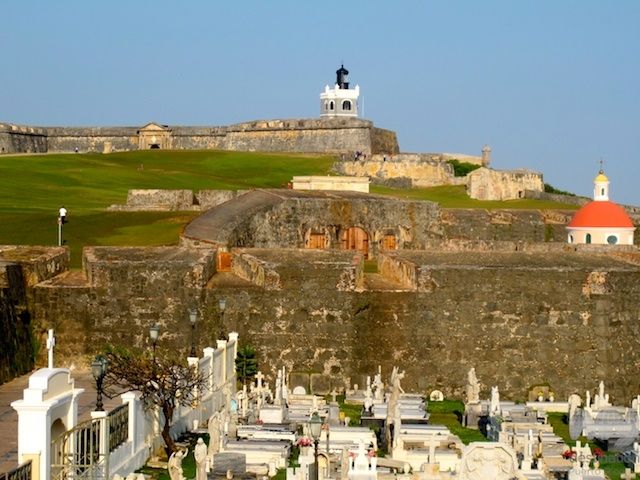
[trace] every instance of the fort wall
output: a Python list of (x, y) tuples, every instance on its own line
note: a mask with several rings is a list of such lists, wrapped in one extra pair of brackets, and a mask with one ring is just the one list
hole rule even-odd
[(257, 121), (224, 126), (201, 127), (149, 125), (141, 127), (34, 127), (0, 124), (0, 148), (2, 153), (65, 152), (75, 151), (108, 153), (112, 151), (126, 151), (148, 148), (154, 144), (148, 140), (157, 136), (156, 145), (161, 148), (182, 149), (210, 149), (240, 151), (287, 152), (306, 153), (351, 153), (357, 150), (369, 153), (376, 153), (380, 151), (398, 152), (398, 144), (395, 132), (377, 128), (369, 121), (357, 118), (302, 119)]
[(525, 194), (526, 190), (544, 192), (544, 186), (542, 174), (527, 170), (498, 171), (486, 168), (480, 168), (470, 172), (467, 176), (467, 192), (471, 198), (481, 200), (507, 200), (525, 198)]
[(0, 154), (9, 153), (47, 153), (48, 147), (46, 129), (36, 127), (5, 124), (0, 124)]
[(0, 353), (0, 384), (32, 370), (34, 366), (34, 356), (37, 349), (42, 346), (42, 332), (34, 328), (32, 313), (28, 306), (28, 298), (36, 284), (65, 272), (68, 267), (69, 254), (67, 249), (56, 248), (0, 246)]
[(335, 163), (333, 167), (336, 172), (342, 175), (355, 176), (369, 176), (372, 182), (392, 186), (421, 187), (428, 187), (438, 185), (456, 184), (453, 168), (450, 164), (446, 163), (439, 154), (412, 154), (401, 153), (397, 154), (376, 154), (365, 157), (344, 159)]
[[(238, 330), (247, 343), (256, 347), (260, 366), (272, 379), (278, 366), (286, 365), (288, 371), (317, 372), (315, 388), (319, 393), (334, 387), (340, 389), (382, 366), (384, 373), (396, 365), (406, 370), (406, 387), (421, 389), (439, 388), (450, 396), (461, 396), (466, 372), (473, 365), (483, 385), (499, 385), (505, 398), (524, 399), (531, 386), (548, 382), (560, 398), (592, 387), (603, 377), (616, 400), (627, 403), (637, 392), (640, 382), (635, 374), (640, 364), (635, 341), (639, 333), (640, 267), (599, 252), (557, 251), (555, 246), (539, 253), (534, 250), (403, 251), (379, 257), (381, 266), (389, 260), (402, 267), (414, 287), (369, 288), (339, 288), (344, 274), (355, 259), (353, 251), (334, 255), (321, 251), (242, 249), (235, 256), (260, 266), (242, 281), (233, 276), (215, 275), (213, 251), (187, 254), (184, 249), (170, 247), (160, 250), (102, 248), (86, 255), (88, 276), (84, 284), (50, 280), (35, 286), (30, 307), (39, 331), (55, 323), (60, 358), (77, 360), (95, 353), (104, 343), (113, 342), (143, 347), (147, 345), (148, 327), (157, 321), (162, 325), (158, 348), (184, 349), (190, 334), (187, 311), (195, 301), (200, 313), (197, 336), (200, 345), (221, 331)], [(219, 298), (225, 298), (227, 307), (223, 318), (217, 308)], [(638, 256), (636, 249), (628, 249), (628, 254)], [(263, 278), (257, 271), (271, 272)], [(277, 278), (277, 284), (264, 279)]]

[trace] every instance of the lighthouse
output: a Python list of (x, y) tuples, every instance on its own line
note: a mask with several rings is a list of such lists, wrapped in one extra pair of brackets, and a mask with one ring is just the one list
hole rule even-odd
[(348, 79), (349, 71), (342, 65), (336, 72), (336, 81), (333, 88), (326, 85), (324, 91), (320, 94), (321, 112), (321, 117), (358, 117), (358, 99), (360, 91), (358, 84), (353, 89), (349, 87), (349, 81)]

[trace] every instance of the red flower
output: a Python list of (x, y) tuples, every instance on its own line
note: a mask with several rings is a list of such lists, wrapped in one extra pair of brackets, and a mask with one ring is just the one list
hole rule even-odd
[(592, 452), (595, 458), (600, 458), (604, 456), (604, 451), (600, 448), (595, 446)]
[(311, 446), (312, 442), (308, 437), (302, 437), (298, 439), (297, 444), (299, 446), (301, 446), (306, 447)]
[(575, 452), (574, 452), (570, 450), (567, 450), (562, 453), (562, 457), (565, 459), (574, 459), (575, 457)]

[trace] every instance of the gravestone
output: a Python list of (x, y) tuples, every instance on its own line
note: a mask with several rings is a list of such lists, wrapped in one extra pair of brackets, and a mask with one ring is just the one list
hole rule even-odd
[(235, 476), (243, 476), (246, 472), (246, 458), (245, 454), (230, 452), (223, 452), (221, 453), (216, 453), (213, 457), (213, 466), (211, 470), (208, 474), (208, 478), (214, 478), (226, 475), (229, 470)]
[(463, 451), (461, 462), (459, 480), (510, 480), (516, 476), (517, 468), (517, 461), (516, 454), (512, 448), (503, 444), (491, 442), (471, 442)]

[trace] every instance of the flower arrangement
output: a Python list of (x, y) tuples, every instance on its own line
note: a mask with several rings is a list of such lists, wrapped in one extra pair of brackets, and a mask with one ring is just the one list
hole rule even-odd
[(367, 455), (369, 458), (375, 457), (377, 456), (377, 452), (373, 449), (369, 449), (371, 450), (368, 450)]
[(312, 442), (310, 438), (306, 437), (300, 437), (297, 442), (297, 445), (301, 447), (308, 447), (312, 445)]
[(601, 448), (597, 447), (594, 447), (592, 451), (593, 456), (597, 459), (601, 458), (604, 456), (604, 452)]
[(257, 420), (256, 421), (256, 425), (263, 425), (264, 423), (264, 421), (260, 419), (259, 419)]
[(576, 452), (569, 450), (567, 450), (562, 453), (562, 457), (565, 459), (575, 459)]

